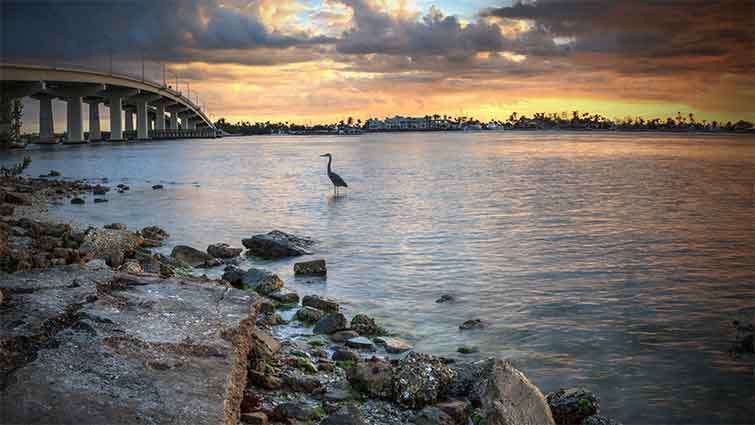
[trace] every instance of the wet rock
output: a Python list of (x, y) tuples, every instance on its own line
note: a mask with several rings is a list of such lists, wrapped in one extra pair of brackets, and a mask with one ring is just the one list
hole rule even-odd
[(56, 170), (50, 170), (48, 174), (46, 175), (49, 177), (57, 177), (62, 176), (62, 173)]
[(243, 246), (248, 249), (250, 254), (261, 258), (272, 259), (293, 256), (306, 255), (311, 253), (305, 249), (315, 242), (308, 238), (299, 237), (279, 231), (275, 230), (265, 234), (256, 235), (242, 241)]
[(412, 346), (407, 342), (399, 338), (389, 337), (375, 337), (375, 342), (385, 348), (386, 352), (394, 354), (405, 352), (411, 350)]
[(478, 348), (474, 346), (461, 346), (457, 348), (457, 352), (461, 354), (471, 354), (479, 352)]
[(335, 301), (326, 298), (322, 298), (316, 295), (306, 295), (302, 300), (302, 305), (312, 307), (325, 312), (337, 312), (340, 308), (339, 304)]
[(218, 258), (213, 258), (206, 261), (202, 264), (196, 267), (199, 268), (206, 268), (204, 269), (219, 267), (225, 265), (224, 261)]
[(367, 338), (363, 337), (355, 337), (357, 338), (352, 338), (346, 341), (346, 346), (352, 348), (363, 350), (375, 351), (375, 346), (373, 342)]
[(600, 405), (598, 397), (593, 393), (583, 388), (571, 388), (567, 389), (562, 389), (556, 392), (547, 394), (546, 399), (552, 413), (554, 419), (557, 425), (579, 425), (589, 416), (596, 415), (599, 413)]
[(231, 248), (228, 244), (222, 243), (212, 244), (207, 247), (207, 253), (212, 256), (218, 258), (224, 258), (222, 259), (233, 258), (239, 256), (243, 250), (240, 248)]
[(301, 402), (288, 402), (286, 403), (282, 403), (275, 407), (274, 412), (274, 416), (277, 418), (286, 418), (304, 420), (311, 420), (319, 417), (313, 407)]
[(478, 412), (483, 423), (491, 425), (532, 424), (555, 425), (551, 410), (539, 389), (530, 383), (524, 375), (507, 362), (493, 358), (471, 364), (461, 364), (454, 368), (457, 376), (448, 392), (453, 395), (468, 398), (474, 406), (479, 406)]
[(299, 295), (295, 292), (282, 289), (278, 289), (268, 295), (268, 297), (282, 304), (297, 304), (299, 301)]
[(337, 362), (342, 361), (356, 362), (360, 360), (359, 354), (351, 350), (342, 348), (337, 348), (334, 352), (332, 356), (332, 360)]
[(248, 376), (249, 384), (257, 387), (265, 389), (274, 391), (280, 389), (283, 384), (280, 378), (253, 370), (248, 370)]
[(241, 415), (241, 423), (248, 425), (268, 425), (268, 418), (266, 414), (262, 412), (255, 412), (253, 413), (245, 413)]
[(103, 259), (113, 267), (117, 267), (123, 263), (123, 259), (132, 256), (139, 248), (143, 242), (142, 237), (134, 233), (122, 230), (100, 229), (92, 229), (86, 233), (78, 250), (83, 258), (90, 258)]
[(321, 422), (321, 425), (368, 425), (360, 411), (356, 406), (350, 404), (341, 408), (337, 411), (329, 416)]
[(317, 309), (311, 307), (305, 306), (297, 311), (294, 317), (295, 319), (305, 323), (306, 324), (312, 324), (317, 322), (324, 316), (323, 312)]
[(145, 239), (149, 239), (154, 241), (158, 241), (162, 242), (170, 236), (167, 231), (159, 227), (155, 226), (148, 226), (141, 229), (141, 234)]
[(110, 188), (105, 186), (103, 186), (97, 185), (99, 186), (95, 186), (92, 190), (93, 195), (103, 195), (107, 194), (110, 190)]
[(437, 407), (427, 406), (417, 413), (412, 421), (416, 425), (457, 425), (457, 422), (453, 418)]
[(136, 261), (127, 261), (119, 267), (118, 268), (119, 271), (127, 273), (142, 273), (143, 271), (141, 264)]
[(455, 301), (455, 297), (453, 295), (449, 294), (444, 294), (436, 300), (436, 303), (442, 303), (453, 302)]
[(94, 198), (94, 203), (107, 203), (108, 201), (108, 199), (102, 198)]
[(13, 192), (5, 192), (5, 202), (16, 205), (32, 205), (31, 198), (27, 193)]
[(364, 314), (357, 314), (352, 318), (351, 322), (350, 327), (361, 335), (364, 336), (370, 336), (386, 334), (384, 330), (376, 324), (374, 320), (368, 316)]
[(330, 335), (330, 338), (333, 342), (342, 343), (349, 339), (358, 337), (360, 335), (356, 331), (349, 329), (336, 332)]
[(159, 190), (164, 189), (164, 186), (160, 184), (155, 184), (157, 185), (153, 185), (152, 188), (154, 190)]
[(470, 405), (466, 401), (458, 400), (453, 400), (445, 402), (439, 403), (435, 406), (444, 412), (453, 419), (454, 423), (466, 425), (468, 419), (470, 415)]
[(602, 416), (598, 415), (594, 415), (587, 418), (583, 421), (581, 425), (621, 425), (621, 423), (612, 419)]
[(344, 330), (348, 327), (348, 323), (346, 318), (343, 314), (339, 313), (332, 313), (325, 316), (318, 321), (315, 325), (313, 329), (313, 333), (318, 334), (331, 334), (340, 330)]
[(71, 199), (70, 203), (76, 205), (81, 205), (86, 203), (84, 199), (77, 197), (75, 197)]
[(0, 216), (9, 216), (13, 215), (15, 209), (14, 205), (4, 203), (0, 203)]
[(236, 287), (243, 287), (252, 289), (263, 295), (268, 295), (284, 286), (283, 282), (277, 275), (265, 270), (253, 268), (245, 271), (235, 266), (229, 266), (224, 270), (223, 279), (227, 281), (232, 285)]
[(394, 392), (398, 403), (406, 407), (416, 409), (435, 402), (445, 396), (451, 383), (456, 376), (455, 372), (451, 369), (440, 359), (432, 356), (411, 352), (400, 361), (394, 375)]
[(122, 223), (113, 223), (102, 226), (106, 229), (115, 230), (127, 230), (127, 225)]
[(315, 260), (304, 262), (294, 263), (294, 271), (295, 275), (308, 276), (325, 276), (327, 273), (326, 263), (324, 259)]
[(323, 387), (323, 383), (315, 376), (309, 375), (302, 371), (297, 369), (285, 371), (282, 379), (286, 387), (295, 392), (300, 392), (310, 394), (318, 390)]
[(475, 319), (471, 320), (468, 320), (462, 323), (459, 327), (459, 329), (463, 330), (482, 329), (486, 326), (485, 325), (480, 319)]
[(171, 257), (188, 264), (193, 267), (201, 266), (214, 259), (212, 256), (196, 249), (185, 245), (176, 245), (173, 249), (170, 255)]
[(354, 366), (347, 370), (347, 378), (352, 387), (358, 391), (369, 396), (388, 400), (393, 399), (394, 391), (394, 369), (390, 362), (373, 357), (372, 359), (355, 363)]

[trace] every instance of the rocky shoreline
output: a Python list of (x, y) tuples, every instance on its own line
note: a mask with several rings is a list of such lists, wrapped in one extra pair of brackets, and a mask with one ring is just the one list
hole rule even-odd
[[(241, 248), (222, 243), (210, 245), (205, 251), (178, 244), (169, 257), (151, 250), (169, 242), (169, 234), (155, 225), (133, 232), (118, 222), (99, 229), (50, 222), (43, 212), (49, 202), (76, 202), (88, 193), (95, 198), (111, 190), (101, 182), (66, 181), (49, 177), (7, 177), (0, 180), (0, 377), (2, 423), (151, 423), (298, 424), (473, 425), (524, 424), (593, 425), (618, 423), (600, 415), (599, 397), (584, 388), (563, 389), (545, 396), (509, 363), (497, 358), (468, 363), (414, 352), (410, 344), (361, 313), (347, 319), (338, 301), (289, 291), (280, 277), (263, 269), (244, 270), (236, 265), (239, 255), (250, 255), (268, 260), (313, 253), (316, 241), (276, 231), (243, 239)], [(327, 264), (319, 259), (294, 264), (294, 274), (326, 280)], [(224, 267), (223, 279), (195, 277), (197, 269)], [(459, 325), (461, 329), (475, 329), (486, 324), (475, 319)], [(474, 352), (474, 347), (459, 347), (459, 353)], [(453, 302), (452, 296), (442, 296), (437, 302)]]

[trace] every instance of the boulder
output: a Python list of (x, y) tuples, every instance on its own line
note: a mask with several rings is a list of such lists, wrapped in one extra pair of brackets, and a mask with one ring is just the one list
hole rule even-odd
[(356, 406), (349, 404), (349, 405), (342, 407), (334, 413), (329, 416), (321, 422), (321, 425), (368, 425), (360, 411)]
[(241, 416), (241, 423), (248, 425), (268, 425), (268, 418), (266, 414), (262, 412), (254, 412), (252, 413), (243, 413)]
[(321, 311), (312, 307), (304, 306), (296, 312), (294, 318), (306, 324), (312, 324), (318, 322), (325, 314)]
[(486, 326), (485, 325), (480, 319), (471, 319), (473, 320), (468, 320), (462, 323), (459, 327), (459, 329), (464, 330), (478, 329), (482, 329)]
[(297, 304), (299, 301), (299, 296), (296, 292), (290, 291), (283, 289), (278, 289), (267, 295), (271, 299), (281, 304)]
[(374, 339), (377, 344), (381, 345), (385, 348), (386, 352), (394, 354), (405, 352), (411, 350), (412, 346), (407, 342), (399, 338), (389, 337), (378, 337)]
[(225, 259), (232, 258), (239, 256), (243, 250), (240, 248), (231, 248), (228, 244), (222, 243), (218, 243), (207, 246), (207, 253), (212, 256), (217, 258), (221, 258)]
[(436, 300), (436, 303), (442, 303), (451, 302), (455, 301), (455, 297), (453, 295), (449, 294), (444, 294)]
[(85, 200), (79, 197), (75, 197), (71, 199), (70, 203), (74, 205), (82, 205), (86, 203)]
[(374, 357), (371, 360), (357, 362), (354, 366), (347, 370), (347, 378), (352, 387), (356, 390), (369, 396), (388, 400), (392, 400), (394, 395), (394, 369), (390, 362)]
[(427, 406), (417, 413), (413, 419), (413, 423), (416, 425), (457, 425), (458, 423), (450, 416), (442, 410), (433, 406)]
[(99, 186), (95, 186), (92, 190), (93, 195), (103, 195), (108, 194), (106, 193), (110, 191), (110, 188), (105, 186), (97, 185)]
[(143, 239), (140, 235), (124, 230), (100, 229), (90, 229), (84, 236), (83, 240), (79, 249), (81, 256), (85, 258), (92, 258), (105, 260), (112, 267), (117, 267), (123, 263), (123, 259), (132, 255), (136, 252), (143, 243)]
[(305, 421), (314, 419), (318, 417), (317, 413), (314, 408), (303, 402), (285, 402), (276, 406), (273, 413), (273, 418), (284, 419), (296, 419)]
[(109, 202), (108, 199), (102, 198), (94, 198), (94, 202), (95, 204), (100, 203), (105, 203)]
[(113, 223), (102, 226), (106, 229), (117, 230), (127, 230), (127, 225), (122, 223)]
[(299, 237), (279, 231), (275, 230), (265, 234), (259, 234), (243, 240), (242, 243), (249, 251), (251, 255), (262, 258), (271, 259), (293, 256), (306, 255), (311, 253), (306, 248), (312, 245), (314, 241), (308, 238)]
[(350, 339), (346, 341), (345, 345), (348, 347), (363, 350), (375, 351), (375, 346), (373, 342), (367, 338), (363, 337), (356, 337)]
[(360, 360), (359, 354), (351, 350), (343, 348), (337, 348), (334, 352), (331, 358), (334, 361), (347, 361), (356, 362)]
[(348, 326), (348, 322), (346, 318), (343, 314), (339, 313), (332, 313), (325, 316), (318, 321), (315, 325), (313, 329), (313, 333), (318, 334), (331, 334), (340, 330), (346, 329)]
[(386, 334), (384, 330), (376, 324), (374, 320), (368, 316), (364, 314), (356, 314), (352, 319), (350, 325), (351, 329), (357, 331), (360, 335), (365, 336), (370, 336)]
[(357, 332), (350, 329), (340, 331), (336, 332), (330, 335), (330, 338), (333, 342), (342, 343), (349, 339), (354, 338), (360, 336)]
[(561, 389), (557, 392), (546, 394), (546, 400), (552, 413), (554, 419), (557, 425), (580, 425), (589, 416), (598, 415), (600, 408), (599, 398), (593, 393), (583, 388), (570, 388), (568, 389)]
[(408, 408), (417, 409), (436, 402), (447, 394), (449, 387), (456, 376), (454, 371), (439, 358), (414, 352), (410, 352), (407, 356), (400, 360), (394, 376), (394, 393), (397, 402)]
[(152, 188), (154, 190), (159, 190), (164, 189), (164, 186), (160, 184), (155, 184), (157, 185), (153, 185)]
[(188, 264), (193, 267), (197, 267), (202, 266), (214, 259), (212, 256), (196, 249), (185, 245), (176, 245), (173, 249), (170, 255), (171, 257)]
[(294, 271), (295, 275), (308, 276), (325, 276), (327, 273), (326, 263), (324, 259), (315, 260), (304, 262), (294, 263)]
[(551, 410), (539, 389), (530, 383), (525, 376), (509, 363), (499, 359), (491, 358), (471, 364), (461, 364), (454, 368), (457, 376), (448, 393), (453, 395), (468, 398), (478, 409), (482, 422), (488, 425), (506, 425), (529, 424), (555, 425)]
[(466, 401), (460, 400), (451, 400), (449, 401), (443, 402), (436, 404), (436, 407), (444, 412), (454, 420), (454, 423), (466, 425), (471, 412), (470, 409), (470, 405)]
[(320, 297), (316, 295), (306, 295), (302, 300), (302, 305), (312, 307), (322, 311), (329, 312), (337, 312), (340, 308), (339, 304), (335, 301), (330, 299)]
[(143, 228), (140, 232), (144, 239), (148, 241), (150, 246), (155, 247), (162, 246), (164, 242), (169, 236), (168, 232), (161, 228), (156, 226), (148, 226)]
[(251, 268), (245, 271), (235, 266), (229, 266), (224, 270), (223, 279), (229, 282), (233, 287), (243, 287), (255, 290), (259, 293), (266, 296), (283, 287), (285, 283), (276, 275), (266, 270)]

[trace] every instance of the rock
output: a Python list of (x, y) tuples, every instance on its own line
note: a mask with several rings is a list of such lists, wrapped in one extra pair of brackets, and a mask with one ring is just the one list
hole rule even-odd
[(325, 276), (327, 273), (326, 263), (324, 259), (315, 260), (304, 262), (294, 263), (294, 271), (295, 275), (308, 276)]
[(305, 323), (306, 324), (312, 324), (318, 322), (325, 314), (321, 311), (311, 307), (305, 306), (297, 311), (294, 317), (295, 319)]
[(374, 343), (367, 338), (363, 337), (355, 337), (357, 338), (352, 338), (346, 341), (346, 346), (351, 348), (374, 351), (375, 347)]
[(140, 273), (144, 272), (142, 267), (138, 262), (134, 261), (127, 261), (119, 267), (118, 268), (119, 271), (127, 273)]
[(331, 334), (340, 330), (346, 329), (348, 327), (348, 323), (346, 318), (343, 314), (339, 313), (332, 313), (325, 316), (318, 321), (315, 325), (313, 329), (313, 333), (318, 334)]
[(0, 408), (3, 423), (101, 423), (143, 424), (180, 423), (203, 425), (226, 423), (236, 424), (247, 379), (246, 363), (252, 345), (251, 336), (256, 316), (255, 295), (217, 285), (209, 280), (187, 278), (162, 280), (152, 277), (114, 274), (108, 270), (94, 271), (75, 265), (17, 275), (0, 276), (0, 287), (3, 291), (21, 284), (26, 292), (12, 292), (13, 303), (0, 308), (0, 373), (5, 377), (12, 371), (12, 379), (4, 380)]
[(170, 255), (171, 257), (188, 264), (193, 267), (198, 267), (203, 265), (214, 258), (208, 254), (191, 247), (183, 245), (176, 245), (173, 249)]
[(156, 184), (158, 185), (153, 185), (152, 188), (154, 190), (159, 190), (164, 189), (164, 186), (160, 184)]
[(386, 352), (394, 354), (405, 352), (411, 350), (412, 346), (407, 342), (401, 339), (392, 337), (378, 337), (374, 339), (376, 343), (383, 346), (385, 348)]
[(109, 268), (104, 260), (99, 259), (95, 259), (90, 261), (86, 264), (86, 269), (91, 270), (104, 270), (109, 269)]
[(394, 372), (393, 367), (390, 362), (373, 357), (372, 359), (355, 363), (354, 366), (347, 370), (347, 378), (352, 387), (356, 390), (369, 396), (389, 400), (393, 399), (394, 391)]
[(468, 398), (474, 406), (479, 406), (478, 411), (483, 424), (493, 425), (533, 424), (555, 425), (551, 411), (545, 399), (540, 391), (528, 381), (526, 377), (509, 363), (496, 358), (492, 358), (471, 364), (463, 364), (458, 367), (454, 368), (457, 377), (449, 391), (452, 395)]
[(70, 203), (76, 205), (80, 205), (85, 204), (85, 200), (81, 198), (77, 197), (75, 197), (71, 199)]
[(600, 408), (599, 398), (593, 393), (583, 388), (571, 388), (569, 389), (562, 389), (556, 392), (547, 394), (546, 399), (552, 413), (554, 419), (557, 425), (579, 425), (589, 416), (598, 415)]
[(295, 369), (286, 371), (283, 377), (283, 380), (286, 386), (292, 391), (310, 394), (322, 388), (323, 384), (316, 376), (309, 375), (302, 371), (297, 369)]
[(470, 354), (479, 352), (479, 351), (478, 347), (472, 346), (461, 346), (457, 348), (457, 352), (463, 354)]
[(318, 416), (315, 410), (310, 406), (301, 402), (286, 402), (275, 407), (274, 412), (274, 416), (278, 418), (287, 418), (303, 420), (311, 420), (317, 418)]
[(283, 282), (277, 275), (265, 270), (253, 268), (246, 271), (234, 266), (229, 266), (224, 270), (223, 279), (227, 281), (232, 285), (236, 287), (243, 287), (252, 289), (263, 295), (268, 295), (284, 286)]
[(282, 289), (278, 289), (268, 295), (268, 297), (282, 304), (297, 304), (299, 301), (299, 295), (295, 292)]
[(222, 266), (225, 264), (224, 261), (218, 258), (211, 258), (200, 265), (196, 267), (199, 268), (213, 268)]
[(143, 242), (142, 237), (134, 233), (122, 230), (102, 229), (92, 229), (85, 234), (81, 245), (78, 250), (83, 258), (93, 258), (102, 259), (109, 263), (112, 267), (117, 267), (123, 263), (123, 259), (132, 255), (137, 251)]
[(321, 425), (368, 425), (357, 406), (350, 404), (341, 408), (321, 422)]
[(141, 231), (141, 235), (146, 239), (148, 239), (161, 242), (168, 238), (169, 236), (168, 232), (161, 228), (156, 226), (150, 226), (144, 227)]
[(262, 412), (255, 412), (253, 413), (245, 413), (241, 415), (241, 423), (249, 425), (268, 425), (268, 418), (266, 414)]
[(459, 329), (464, 330), (479, 329), (483, 329), (485, 326), (481, 319), (474, 319), (472, 320), (468, 320), (462, 323), (459, 327)]
[(5, 192), (5, 202), (16, 205), (32, 205), (31, 198), (28, 194), (24, 193), (16, 192)]
[(252, 370), (248, 370), (248, 377), (250, 385), (269, 390), (279, 390), (282, 386), (282, 381), (278, 378), (274, 376)]
[(386, 333), (383, 329), (377, 325), (373, 319), (364, 314), (357, 314), (352, 318), (350, 326), (353, 330), (357, 331), (360, 335), (367, 336), (381, 335)]
[(9, 216), (13, 215), (15, 209), (14, 205), (4, 203), (0, 203), (0, 216)]
[(453, 419), (454, 423), (458, 424), (462, 424), (466, 425), (468, 419), (470, 415), (470, 405), (466, 401), (458, 400), (453, 400), (445, 402), (439, 403), (435, 406), (444, 412)]
[(108, 199), (102, 198), (94, 198), (94, 203), (107, 203), (108, 201)]
[(315, 243), (311, 239), (299, 237), (279, 231), (275, 230), (265, 234), (254, 235), (252, 238), (244, 239), (241, 243), (248, 249), (250, 254), (261, 258), (272, 259), (293, 256), (305, 255), (310, 254), (305, 248)]
[(239, 256), (243, 250), (240, 248), (231, 248), (228, 244), (222, 243), (215, 244), (209, 245), (207, 249), (207, 253), (212, 256), (218, 258), (224, 258), (222, 259), (233, 258)]
[(408, 408), (417, 409), (436, 402), (445, 396), (449, 387), (456, 376), (455, 372), (451, 369), (440, 359), (432, 356), (411, 352), (400, 361), (394, 376), (394, 394), (398, 403)]
[(316, 295), (306, 295), (302, 300), (302, 305), (312, 307), (325, 312), (337, 312), (340, 308), (339, 304), (335, 301), (326, 298), (322, 298)]
[(274, 313), (276, 309), (274, 305), (271, 301), (271, 300), (266, 299), (262, 299), (259, 304), (258, 310), (261, 314), (265, 314)]
[(127, 225), (126, 225), (122, 223), (112, 223), (104, 226), (105, 229), (118, 230), (127, 230)]
[(62, 173), (56, 170), (50, 170), (48, 174), (46, 175), (49, 177), (57, 177), (62, 176)]
[(357, 332), (350, 329), (340, 331), (336, 332), (330, 335), (330, 339), (334, 342), (342, 343), (349, 339), (358, 337), (359, 335)]
[(457, 422), (453, 418), (437, 407), (427, 406), (417, 413), (413, 419), (413, 423), (416, 425), (457, 425)]
[(442, 294), (441, 297), (436, 300), (436, 303), (440, 303), (453, 302), (455, 301), (455, 297), (453, 295), (449, 294)]
[(621, 423), (612, 419), (602, 416), (598, 415), (594, 415), (587, 418), (583, 421), (581, 425), (621, 425)]
[(360, 360), (359, 354), (351, 350), (342, 348), (337, 348), (334, 352), (331, 358), (332, 360), (337, 362), (340, 361), (345, 361), (356, 362)]
[(99, 186), (95, 186), (92, 190), (92, 193), (95, 195), (103, 195), (108, 194), (106, 193), (110, 191), (110, 188), (105, 186), (103, 186), (97, 185)]

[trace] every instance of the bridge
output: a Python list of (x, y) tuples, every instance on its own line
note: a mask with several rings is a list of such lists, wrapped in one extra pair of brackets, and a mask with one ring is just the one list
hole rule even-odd
[[(157, 82), (146, 79), (142, 70), (141, 78), (131, 75), (77, 68), (0, 63), (0, 95), (6, 99), (31, 97), (39, 101), (39, 143), (57, 143), (54, 133), (52, 99), (60, 99), (66, 102), (66, 138), (64, 143), (83, 143), (107, 139), (111, 141), (123, 141), (127, 139), (140, 139), (217, 137), (221, 134), (214, 126), (206, 111), (188, 95), (168, 85), (165, 80)], [(100, 129), (100, 103), (109, 108), (110, 130), (109, 137)], [(89, 123), (88, 134), (84, 132), (83, 103), (89, 104)]]

